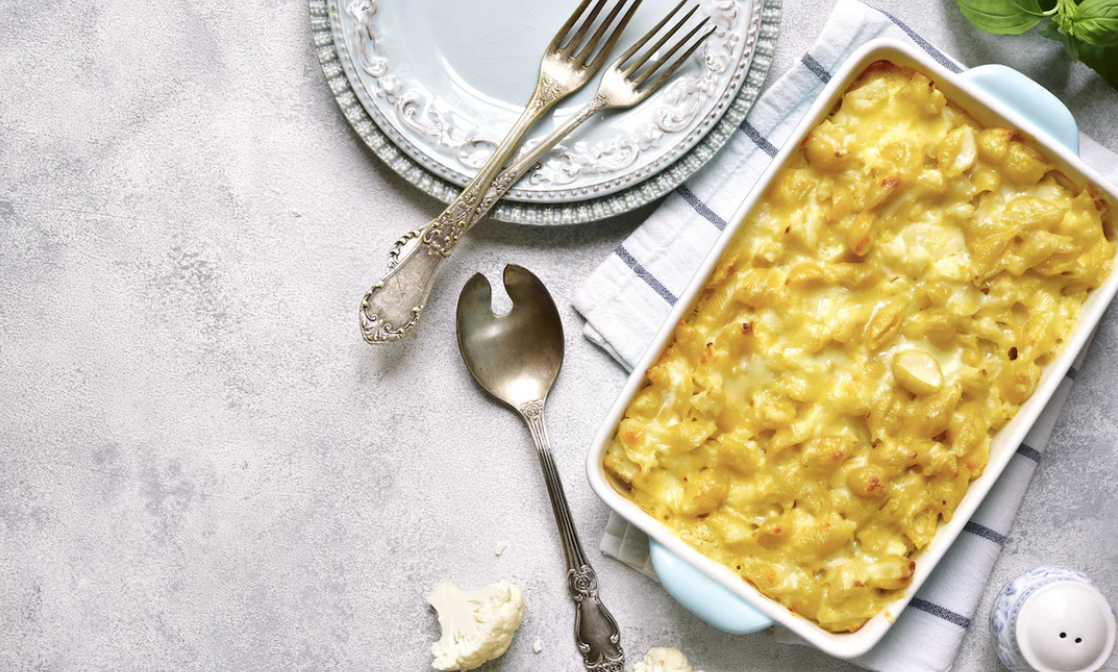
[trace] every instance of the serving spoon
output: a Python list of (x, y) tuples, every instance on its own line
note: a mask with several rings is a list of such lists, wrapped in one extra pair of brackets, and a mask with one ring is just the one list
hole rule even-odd
[(488, 393), (515, 409), (528, 424), (543, 471), (566, 562), (568, 590), (576, 606), (574, 635), (586, 669), (593, 672), (624, 672), (624, 658), (618, 625), (599, 597), (596, 573), (590, 565), (580, 544), (551, 451), (544, 418), (544, 408), (547, 396), (561, 368), (564, 350), (563, 328), (554, 301), (541, 281), (523, 267), (509, 264), (504, 270), (504, 284), (513, 306), (507, 315), (497, 316), (492, 311), (492, 289), (483, 274), (475, 274), (466, 284), (460, 296), (457, 311), (457, 332), (460, 351), (471, 374)]

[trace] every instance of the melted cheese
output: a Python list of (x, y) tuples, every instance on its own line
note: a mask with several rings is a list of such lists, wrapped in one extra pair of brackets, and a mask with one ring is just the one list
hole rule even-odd
[[(1111, 271), (1116, 244), (1108, 238), (1110, 215), (1090, 187), (1076, 188), (1010, 129), (983, 128), (953, 105), (922, 74), (879, 63), (862, 74), (827, 120), (819, 123), (782, 169), (729, 246), (705, 287), (627, 410), (603, 461), (639, 505), (704, 554), (730, 567), (771, 598), (831, 631), (855, 631), (907, 588), (915, 568), (913, 553), (927, 545), (986, 465), (990, 440), (1034, 391), (1042, 366), (1058, 353), (1076, 323), (1081, 304)], [(912, 349), (928, 354), (909, 355), (899, 384), (893, 358)]]

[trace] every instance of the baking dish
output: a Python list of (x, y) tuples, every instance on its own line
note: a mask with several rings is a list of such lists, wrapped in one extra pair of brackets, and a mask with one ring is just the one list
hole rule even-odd
[(814, 126), (831, 112), (836, 101), (868, 65), (883, 60), (921, 71), (953, 102), (985, 126), (1006, 126), (1020, 130), (1046, 158), (1077, 184), (1092, 183), (1112, 209), (1118, 207), (1118, 192), (1078, 158), (1078, 134), (1072, 115), (1054, 96), (1018, 72), (1002, 66), (985, 66), (960, 74), (951, 73), (913, 46), (884, 38), (865, 44), (838, 70), (733, 217), (649, 347), (601, 425), (588, 456), (588, 476), (592, 487), (606, 504), (651, 536), (652, 563), (666, 589), (682, 604), (713, 625), (729, 632), (748, 633), (779, 623), (827, 653), (844, 659), (864, 654), (881, 639), (941, 559), (1006, 466), (1118, 290), (1118, 272), (1089, 296), (1062, 353), (1046, 367), (1035, 393), (993, 440), (985, 473), (973, 481), (950, 522), (941, 524), (931, 544), (913, 556), (918, 565), (909, 589), (855, 633), (833, 634), (764, 596), (730, 570), (700, 554), (615, 489), (602, 467), (604, 454), (624, 412), (645, 381), (645, 373), (672, 336), (680, 319), (687, 313), (735, 233), (761, 199), (776, 174)]

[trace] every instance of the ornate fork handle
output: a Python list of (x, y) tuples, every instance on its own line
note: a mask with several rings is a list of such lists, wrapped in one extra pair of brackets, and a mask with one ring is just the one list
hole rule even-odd
[(559, 531), (567, 566), (568, 589), (576, 607), (574, 631), (576, 642), (583, 658), (584, 666), (588, 672), (624, 672), (625, 662), (618, 625), (599, 597), (596, 573), (586, 559), (577, 535), (558, 473), (551, 452), (544, 417), (544, 401), (538, 400), (522, 404), (518, 410), (529, 426), (544, 473), (549, 496)]
[(471, 227), (483, 218), (505, 194), (553, 148), (561, 141), (572, 133), (575, 129), (601, 111), (609, 107), (606, 98), (599, 93), (590, 102), (528, 151), (514, 163), (500, 173), (487, 190), (480, 206), (468, 226)]
[[(597, 95), (594, 99), (533, 147), (515, 162), (499, 174), (486, 191), (470, 222), (462, 228), (462, 234), (476, 224), (488, 213), (505, 194), (551, 150), (579, 126), (609, 106), (604, 96)], [(388, 268), (392, 269), (399, 264), (402, 257), (421, 240), (433, 223), (430, 223), (419, 229), (408, 233), (398, 239), (389, 253)]]
[(452, 254), (465, 230), (477, 219), (476, 215), (490, 185), (523, 139), (531, 125), (564, 94), (549, 77), (542, 77), (526, 108), (493, 155), (461, 193), (436, 219), (402, 239), (414, 241), (411, 245), (394, 247), (388, 272), (368, 290), (362, 300), (360, 310), (361, 327), (364, 339), (371, 343), (384, 343), (402, 340), (417, 324), (438, 273), (446, 259)]

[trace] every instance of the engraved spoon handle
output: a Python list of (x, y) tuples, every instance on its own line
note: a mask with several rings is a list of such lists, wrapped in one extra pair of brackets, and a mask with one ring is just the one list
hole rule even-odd
[(579, 540), (551, 451), (544, 418), (544, 400), (538, 400), (521, 404), (518, 410), (527, 423), (533, 438), (544, 474), (549, 496), (559, 531), (567, 566), (568, 589), (576, 607), (574, 631), (576, 643), (582, 655), (587, 672), (624, 672), (624, 653), (620, 643), (620, 632), (616, 622), (599, 597), (596, 573), (586, 559)]
[(530, 127), (562, 96), (549, 81), (541, 80), (524, 111), (490, 158), (473, 179), (439, 216), (418, 230), (407, 234), (402, 240), (417, 240), (402, 251), (397, 244), (390, 256), (393, 260), (386, 274), (370, 287), (362, 299), (360, 311), (363, 338), (370, 343), (387, 343), (403, 340), (417, 324), (443, 263), (453, 252), (460, 238), (472, 222), (490, 185), (523, 139)]

